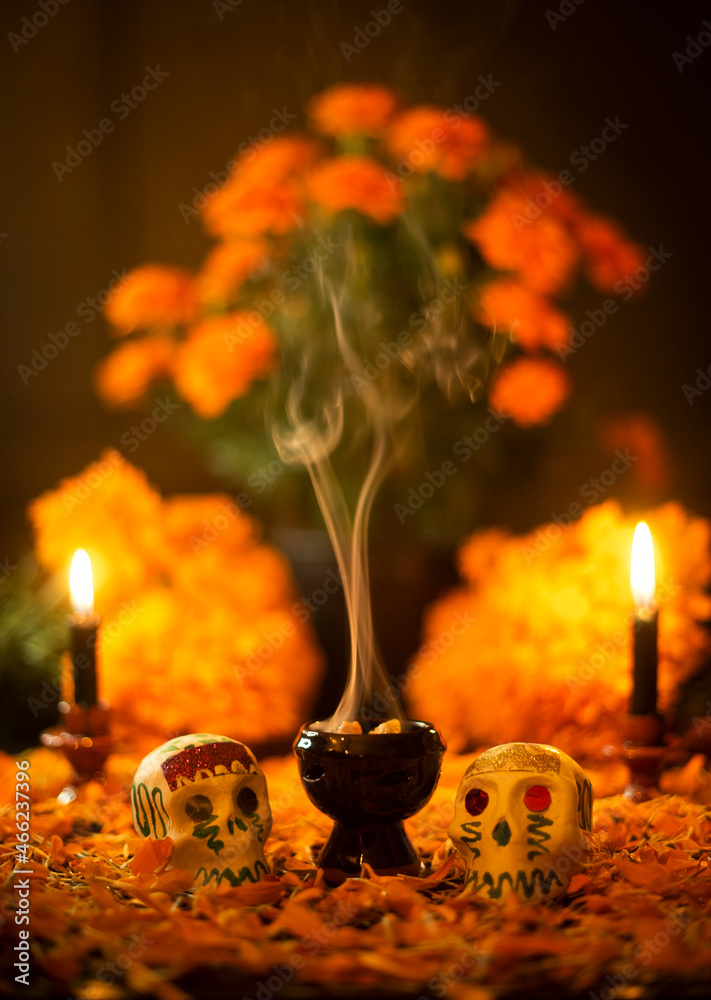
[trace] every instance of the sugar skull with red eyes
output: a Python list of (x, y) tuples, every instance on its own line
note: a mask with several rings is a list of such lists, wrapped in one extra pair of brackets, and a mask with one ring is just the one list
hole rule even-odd
[(170, 866), (194, 873), (196, 885), (219, 884), (225, 881), (234, 886), (258, 880), (269, 871), (263, 850), (272, 825), (266, 781), (253, 753), (242, 743), (214, 734), (191, 734), (168, 741), (143, 759), (136, 773), (131, 790), (133, 818), (136, 829), (143, 837), (172, 837), (173, 843)]
[(553, 898), (564, 893), (573, 874), (581, 870), (585, 861), (592, 822), (592, 786), (577, 763), (560, 750), (546, 745), (526, 743), (510, 743), (483, 752), (469, 767), (462, 778), (455, 802), (455, 816), (448, 833), (467, 863), (465, 887), (495, 900), (502, 899), (508, 889), (514, 889), (521, 899)]

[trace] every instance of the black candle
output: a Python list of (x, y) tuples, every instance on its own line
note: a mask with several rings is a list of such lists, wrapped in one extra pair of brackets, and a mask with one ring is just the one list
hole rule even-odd
[(96, 653), (99, 619), (93, 609), (93, 585), (91, 565), (88, 555), (84, 550), (79, 550), (75, 553), (70, 572), (70, 588), (74, 612), (70, 620), (71, 644), (74, 684), (74, 701), (78, 706), (88, 708), (96, 704), (98, 699), (97, 684)]
[(630, 706), (630, 715), (655, 715), (657, 711), (658, 621), (658, 611), (654, 601), (655, 585), (654, 555), (651, 534), (645, 521), (636, 526), (632, 549), (631, 574), (631, 586), (636, 609), (633, 621), (633, 685)]

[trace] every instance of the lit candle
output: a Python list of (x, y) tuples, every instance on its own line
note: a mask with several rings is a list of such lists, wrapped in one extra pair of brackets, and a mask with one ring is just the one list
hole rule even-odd
[(657, 710), (657, 674), (658, 656), (657, 649), (658, 627), (658, 613), (655, 601), (655, 571), (653, 547), (651, 533), (646, 522), (640, 522), (636, 527), (632, 546), (631, 569), (631, 589), (636, 608), (633, 626), (633, 687), (630, 708), (631, 715), (655, 715)]
[(94, 612), (93, 595), (93, 584), (91, 564), (88, 554), (83, 550), (78, 550), (73, 557), (70, 572), (70, 592), (74, 613), (70, 618), (71, 634), (71, 647), (74, 681), (74, 699), (76, 704), (82, 707), (91, 707), (97, 703), (96, 645), (99, 622), (99, 616)]

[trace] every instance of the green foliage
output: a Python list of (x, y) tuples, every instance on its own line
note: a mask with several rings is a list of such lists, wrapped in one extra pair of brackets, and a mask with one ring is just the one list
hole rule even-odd
[(53, 723), (57, 717), (59, 665), (62, 651), (67, 645), (68, 633), (64, 608), (58, 608), (51, 598), (51, 584), (43, 586), (38, 567), (32, 558), (28, 557), (0, 580), (0, 683), (3, 689), (0, 704), (0, 747), (11, 752), (34, 743), (40, 731)]

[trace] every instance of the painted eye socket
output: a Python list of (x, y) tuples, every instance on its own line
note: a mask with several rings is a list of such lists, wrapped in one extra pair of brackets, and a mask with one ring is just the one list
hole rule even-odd
[(488, 794), (484, 790), (477, 788), (473, 788), (467, 794), (465, 798), (465, 807), (468, 813), (474, 816), (480, 815), (486, 808), (488, 804), (489, 798)]
[(195, 822), (202, 822), (208, 819), (212, 814), (212, 804), (210, 799), (206, 795), (197, 794), (188, 799), (185, 805), (185, 812), (189, 818)]
[(241, 789), (236, 798), (236, 804), (239, 810), (246, 814), (253, 814), (256, 812), (258, 803), (257, 797), (252, 788), (246, 786)]
[(528, 788), (524, 795), (524, 803), (529, 811), (537, 813), (545, 810), (551, 805), (551, 798), (550, 791), (544, 786), (536, 785)]

